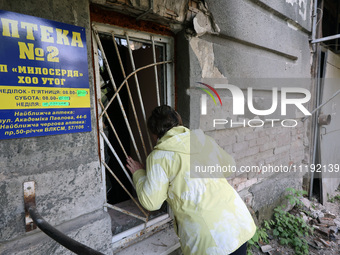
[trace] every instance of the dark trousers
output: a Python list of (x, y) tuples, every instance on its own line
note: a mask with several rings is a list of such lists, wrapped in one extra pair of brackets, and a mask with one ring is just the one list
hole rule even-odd
[(229, 255), (246, 255), (247, 249), (247, 242), (245, 243), (235, 251)]

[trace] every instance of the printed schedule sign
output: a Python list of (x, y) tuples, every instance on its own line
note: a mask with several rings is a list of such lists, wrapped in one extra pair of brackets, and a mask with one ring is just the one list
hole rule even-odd
[(90, 101), (85, 28), (16, 13), (0, 10), (0, 139), (7, 139), (91, 131)]

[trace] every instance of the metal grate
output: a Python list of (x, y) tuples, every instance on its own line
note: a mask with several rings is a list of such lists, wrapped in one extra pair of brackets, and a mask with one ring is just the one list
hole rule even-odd
[[(96, 59), (100, 62), (96, 67), (96, 76), (100, 76), (100, 68), (105, 69), (108, 76), (107, 81), (102, 80), (100, 86), (98, 86), (99, 77), (96, 77), (97, 83), (98, 123), (100, 138), (101, 160), (103, 177), (105, 177), (106, 170), (110, 173), (134, 203), (143, 215), (142, 216), (113, 204), (106, 202), (105, 206), (148, 223), (149, 213), (138, 202), (133, 196), (134, 188), (133, 182), (128, 171), (123, 162), (133, 152), (141, 163), (145, 160), (148, 154), (153, 148), (152, 140), (147, 128), (147, 121), (145, 105), (143, 99), (143, 91), (140, 85), (141, 78), (145, 69), (153, 70), (154, 86), (150, 88), (145, 93), (149, 93), (151, 89), (156, 96), (155, 103), (152, 108), (163, 103), (172, 104), (169, 101), (171, 97), (172, 69), (172, 53), (165, 39), (159, 36), (141, 33), (129, 32), (97, 24), (93, 24), (92, 29), (96, 47), (95, 50)], [(151, 63), (144, 63), (138, 66), (136, 64), (134, 51), (140, 47), (146, 47), (151, 48)], [(123, 124), (109, 114), (114, 104), (120, 106), (114, 112), (120, 111), (121, 115), (124, 119)], [(107, 158), (108, 153), (112, 154), (120, 169), (113, 169), (109, 165)], [(112, 92), (109, 99), (103, 100), (102, 87), (110, 86)], [(122, 180), (122, 177), (117, 175), (122, 172), (133, 188), (132, 192)], [(114, 54), (119, 65), (114, 65), (108, 60)], [(123, 128), (128, 134), (128, 138), (122, 138), (119, 131)], [(127, 47), (127, 53), (122, 57), (121, 50), (122, 46)], [(108, 47), (103, 45), (104, 38), (106, 44), (110, 39), (112, 47)], [(114, 137), (108, 137), (107, 128), (110, 128), (110, 132)], [(124, 60), (129, 62), (129, 66), (124, 65)], [(156, 49), (163, 54), (156, 55)], [(117, 82), (118, 78), (119, 75), (121, 81)], [(127, 147), (131, 147), (131, 152)]]

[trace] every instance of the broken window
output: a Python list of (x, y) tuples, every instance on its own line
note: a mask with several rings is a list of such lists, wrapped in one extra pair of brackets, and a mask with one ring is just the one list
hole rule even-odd
[(148, 212), (138, 202), (133, 184), (131, 175), (125, 166), (127, 156), (131, 156), (140, 162), (145, 163), (147, 156), (152, 150), (156, 142), (148, 132), (146, 124), (147, 119), (152, 110), (158, 105), (165, 104), (172, 105), (173, 95), (173, 68), (172, 64), (173, 48), (172, 38), (127, 30), (99, 24), (93, 24), (93, 33), (97, 100), (99, 137), (102, 172), (105, 181), (106, 199), (107, 203), (105, 205), (112, 219), (112, 230), (115, 240), (119, 240), (128, 236), (153, 223), (169, 218), (166, 204), (157, 212)]

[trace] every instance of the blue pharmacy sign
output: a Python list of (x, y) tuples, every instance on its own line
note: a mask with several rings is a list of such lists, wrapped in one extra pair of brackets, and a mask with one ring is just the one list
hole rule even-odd
[(91, 131), (90, 101), (87, 54), (85, 28), (12, 12), (0, 10), (0, 139), (7, 139), (61, 134)]

